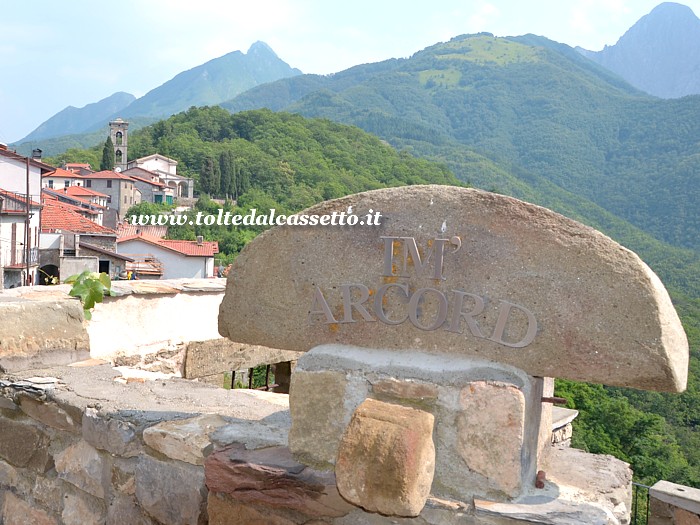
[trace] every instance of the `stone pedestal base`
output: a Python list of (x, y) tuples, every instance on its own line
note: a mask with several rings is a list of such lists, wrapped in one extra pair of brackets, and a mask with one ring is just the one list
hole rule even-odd
[(336, 345), (328, 345), (315, 348), (301, 357), (293, 374), (290, 395), (292, 426), (289, 436), (289, 446), (296, 459), (315, 468), (332, 470), (336, 465), (341, 440), (357, 407), (368, 398), (396, 405), (418, 409), (434, 416), (435, 472), (431, 492), (435, 496), (465, 501), (477, 497), (497, 501), (509, 501), (534, 484), (538, 460), (549, 446), (551, 435), (551, 405), (541, 403), (542, 395), (550, 395), (551, 381), (532, 377), (513, 367), (472, 358), (438, 355), (407, 351), (383, 351)]

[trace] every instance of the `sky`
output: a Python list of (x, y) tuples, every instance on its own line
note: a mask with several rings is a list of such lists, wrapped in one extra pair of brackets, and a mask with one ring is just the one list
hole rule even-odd
[[(634, 23), (662, 2), (658, 0), (357, 0), (348, 1), (316, 0), (135, 0), (98, 1), (94, 0), (3, 0), (0, 21), (0, 142), (9, 143), (19, 140), (56, 113), (68, 106), (82, 107), (122, 90), (139, 97), (179, 73), (237, 49), (245, 53), (256, 40), (266, 42), (282, 60), (306, 73), (331, 74), (359, 64), (412, 56), (415, 52), (458, 35), (486, 31), (500, 37), (534, 33), (559, 42), (596, 51), (615, 43)], [(700, 0), (680, 1), (699, 15)]]

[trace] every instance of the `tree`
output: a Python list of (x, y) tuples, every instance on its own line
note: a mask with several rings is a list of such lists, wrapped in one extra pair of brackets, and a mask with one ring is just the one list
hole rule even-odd
[(115, 163), (115, 159), (114, 146), (110, 136), (108, 137), (104, 144), (100, 166), (100, 171), (108, 170), (110, 171), (114, 169)]
[(200, 172), (200, 187), (202, 192), (212, 196), (218, 195), (220, 192), (221, 173), (219, 163), (211, 157), (206, 157), (202, 165)]
[(219, 158), (220, 174), (220, 186), (221, 194), (225, 197), (233, 196), (234, 200), (238, 198), (237, 186), (235, 170), (235, 162), (233, 154), (229, 149), (221, 153)]

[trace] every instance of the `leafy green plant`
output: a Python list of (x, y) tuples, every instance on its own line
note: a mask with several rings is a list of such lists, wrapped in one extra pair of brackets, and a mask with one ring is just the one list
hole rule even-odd
[(111, 281), (109, 276), (105, 273), (90, 272), (88, 269), (81, 273), (70, 276), (63, 282), (73, 285), (69, 293), (70, 296), (79, 297), (83, 306), (84, 314), (87, 320), (91, 320), (91, 312), (96, 303), (103, 303), (104, 295), (111, 296), (115, 295), (111, 288)]

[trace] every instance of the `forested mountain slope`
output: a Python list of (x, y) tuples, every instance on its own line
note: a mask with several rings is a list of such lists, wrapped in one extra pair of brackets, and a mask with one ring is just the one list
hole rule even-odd
[[(416, 53), (412, 58), (359, 66), (328, 77), (302, 76), (259, 86), (222, 106), (232, 111), (256, 107), (270, 107), (357, 125), (416, 155), (440, 160), (448, 164), (460, 179), (486, 189), (494, 189), (556, 208), (556, 200), (544, 187), (549, 184), (586, 199), (668, 243), (700, 251), (700, 213), (696, 205), (700, 197), (700, 167), (697, 146), (700, 135), (700, 96), (673, 100), (660, 100), (643, 94), (567, 46), (534, 36), (498, 38), (482, 34), (458, 37)], [(475, 153), (490, 159), (501, 168), (497, 174), (472, 161)], [(538, 186), (537, 190), (529, 193), (525, 187)]]

